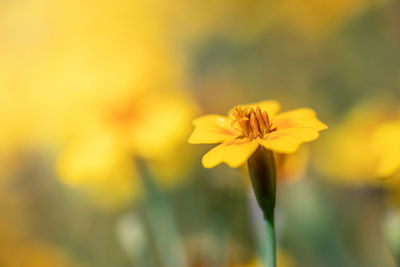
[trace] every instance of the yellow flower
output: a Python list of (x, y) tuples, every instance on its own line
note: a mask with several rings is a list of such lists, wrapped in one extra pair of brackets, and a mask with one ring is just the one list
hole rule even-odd
[(302, 108), (278, 114), (280, 110), (280, 104), (275, 101), (264, 101), (252, 104), (237, 106), (229, 111), (228, 116), (214, 115), (206, 115), (198, 118), (193, 122), (195, 129), (189, 139), (189, 143), (194, 144), (202, 144), (222, 143), (211, 150), (203, 156), (202, 162), (204, 167), (211, 168), (223, 162), (234, 168), (242, 165), (260, 145), (269, 150), (280, 153), (292, 153), (296, 151), (301, 143), (313, 141), (319, 137), (319, 131), (327, 128), (327, 126), (318, 120), (314, 111), (308, 108)]
[(134, 0), (99, 1), (97, 2), (73, 0), (69, 1), (30, 0), (21, 2), (1, 2), (0, 31), (0, 123), (7, 126), (0, 133), (0, 148), (13, 149), (12, 144), (30, 145), (34, 142), (51, 145), (62, 140), (70, 135), (72, 129), (82, 127), (76, 123), (90, 111), (104, 104), (100, 100), (107, 102), (126, 98), (134, 92), (163, 89), (168, 90), (183, 89), (184, 67), (180, 50), (176, 49), (163, 27), (159, 26), (157, 15), (148, 1)]
[(357, 185), (362, 185), (366, 183), (376, 184), (381, 182), (376, 178), (392, 177), (400, 166), (400, 144), (399, 140), (400, 132), (400, 111), (392, 101), (371, 99), (363, 101), (354, 106), (335, 128), (335, 129), (321, 139), (320, 149), (317, 149), (317, 155), (314, 159), (315, 166), (320, 171), (335, 182)]
[[(135, 163), (135, 158), (143, 158), (151, 162), (153, 167), (168, 160), (177, 150), (183, 137), (188, 134), (189, 130), (187, 126), (193, 115), (194, 108), (190, 100), (179, 93), (166, 92), (148, 92), (134, 96), (128, 100), (103, 106), (94, 112), (76, 131), (73, 138), (62, 146), (57, 165), (57, 171), (62, 181), (68, 185), (81, 188), (92, 197), (94, 201), (105, 207), (118, 207), (140, 196), (142, 188), (139, 175)], [(169, 172), (162, 173), (158, 172), (157, 182), (163, 185), (175, 184), (181, 178), (175, 173), (170, 173), (181, 166), (169, 165)]]
[[(101, 1), (96, 2), (73, 0), (69, 1), (30, 0), (22, 2), (4, 3), (0, 18), (0, 104), (0, 123), (7, 126), (0, 133), (0, 163), (17, 148), (38, 147), (42, 150), (60, 151), (56, 170), (63, 182), (76, 188), (83, 188), (103, 204), (114, 205), (124, 203), (140, 193), (140, 185), (133, 157), (141, 157), (163, 163), (172, 158), (178, 160), (182, 153), (175, 152), (190, 131), (188, 122), (193, 118), (193, 105), (181, 90), (185, 87), (185, 69), (181, 51), (174, 44), (148, 1), (134, 0)], [(174, 171), (182, 166), (175, 164), (169, 165), (167, 181), (162, 180), (163, 184), (172, 184), (176, 182)]]

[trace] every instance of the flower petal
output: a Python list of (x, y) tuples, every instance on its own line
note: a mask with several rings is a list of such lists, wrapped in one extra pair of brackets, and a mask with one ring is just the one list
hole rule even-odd
[[(262, 101), (250, 104), (240, 105), (241, 107), (246, 108), (251, 108), (255, 109), (259, 106), (262, 111), (266, 111), (267, 112), (269, 117), (271, 118), (275, 116), (281, 110), (281, 106), (280, 103), (274, 100), (265, 100), (267, 101)], [(234, 109), (229, 110), (229, 114), (231, 114)]]
[(273, 125), (279, 129), (283, 129), (295, 127), (304, 127), (311, 128), (318, 131), (325, 129), (327, 129), (327, 126), (316, 118), (316, 114), (314, 110), (307, 108), (301, 108), (293, 110), (286, 112), (284, 112), (276, 116), (273, 121)]
[(299, 128), (293, 127), (295, 128), (289, 128), (275, 131), (270, 133), (266, 139), (257, 139), (258, 143), (266, 148), (274, 151), (280, 153), (292, 153), (296, 151), (301, 143), (313, 141), (319, 137), (319, 133), (317, 130), (310, 128)]
[(244, 164), (251, 155), (258, 147), (258, 143), (255, 141), (250, 141), (247, 139), (236, 139), (219, 145), (214, 148), (207, 153), (203, 156), (202, 163), (205, 168), (210, 168), (214, 167), (219, 164), (224, 162), (229, 166), (233, 168), (239, 167)]
[(290, 154), (275, 153), (275, 157), (277, 170), (277, 178), (279, 182), (295, 183), (303, 177), (309, 162), (309, 149), (307, 146), (303, 146), (294, 153)]
[(193, 132), (189, 138), (188, 142), (192, 144), (207, 144), (218, 143), (233, 139), (239, 135), (239, 134), (236, 130), (231, 128), (232, 119), (228, 118), (229, 117), (213, 114), (211, 115), (206, 115), (198, 118), (193, 121), (195, 128)]
[(118, 207), (124, 206), (142, 193), (141, 182), (136, 176), (136, 167), (126, 152), (123, 147), (119, 146), (118, 142), (113, 134), (108, 132), (97, 132), (94, 135), (82, 136), (78, 138), (63, 150), (57, 162), (57, 171), (62, 182), (70, 186), (80, 188), (95, 202), (107, 208)]
[(390, 121), (383, 124), (377, 128), (373, 134), (372, 139), (372, 144), (377, 152), (379, 158), (378, 163), (377, 171), (377, 175), (381, 177), (389, 177), (394, 175), (400, 168), (400, 158), (399, 154), (400, 148), (400, 121)]

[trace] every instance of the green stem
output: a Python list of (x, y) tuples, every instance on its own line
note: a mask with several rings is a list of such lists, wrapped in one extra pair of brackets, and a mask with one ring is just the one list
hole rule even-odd
[(153, 238), (153, 248), (155, 249), (162, 267), (173, 267), (180, 266), (185, 267), (187, 264), (183, 246), (172, 209), (168, 198), (160, 188), (155, 184), (147, 167), (143, 161), (137, 161), (146, 195), (143, 205), (149, 229), (151, 233), (151, 238)]
[(390, 250), (397, 265), (398, 266), (400, 267), (400, 213), (398, 209), (394, 209), (392, 208), (387, 210), (386, 211), (386, 212), (383, 223), (383, 228), (384, 236)]
[(248, 161), (249, 172), (254, 192), (258, 203), (263, 212), (265, 221), (265, 226), (267, 237), (266, 243), (267, 267), (276, 267), (276, 245), (274, 223), (274, 213), (276, 198), (276, 167), (273, 152), (260, 146), (253, 154)]
[(267, 267), (275, 267), (276, 265), (276, 243), (275, 236), (274, 221), (274, 217), (273, 214), (271, 218), (266, 218), (265, 222), (266, 238), (266, 249)]

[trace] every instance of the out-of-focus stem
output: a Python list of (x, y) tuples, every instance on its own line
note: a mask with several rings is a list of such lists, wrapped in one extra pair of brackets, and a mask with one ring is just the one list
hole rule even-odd
[(150, 173), (147, 168), (146, 164), (142, 161), (138, 161), (140, 172), (145, 190), (145, 194), (143, 206), (150, 233), (154, 243), (153, 246), (158, 256), (162, 266), (166, 267), (187, 266), (187, 263), (180, 234), (179, 233), (170, 203), (168, 198), (160, 188), (154, 183)]
[(383, 230), (384, 236), (389, 247), (392, 253), (393, 257), (397, 264), (397, 266), (400, 266), (400, 210), (396, 208), (392, 208), (387, 210), (383, 220)]

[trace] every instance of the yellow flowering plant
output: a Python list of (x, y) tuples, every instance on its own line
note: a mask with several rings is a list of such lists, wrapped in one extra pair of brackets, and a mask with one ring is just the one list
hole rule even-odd
[(367, 184), (374, 185), (378, 185), (383, 181), (378, 178), (388, 178), (393, 177), (400, 168), (400, 156), (399, 158), (400, 144), (399, 140), (400, 132), (400, 111), (397, 105), (388, 100), (367, 99), (360, 102), (350, 109), (340, 123), (335, 126), (335, 129), (321, 139), (321, 145), (316, 151), (317, 155), (314, 159), (316, 169), (336, 183), (354, 186), (362, 186)]
[(237, 106), (230, 110), (227, 116), (213, 114), (200, 117), (194, 120), (195, 129), (187, 142), (194, 144), (207, 144), (222, 143), (212, 149), (203, 156), (202, 163), (205, 168), (211, 168), (222, 163), (234, 168), (241, 166), (247, 162), (252, 184), (258, 203), (264, 214), (267, 234), (267, 266), (276, 266), (275, 236), (274, 223), (274, 213), (276, 193), (276, 165), (273, 152), (284, 153), (294, 153), (302, 143), (313, 141), (319, 137), (319, 131), (328, 128), (325, 124), (318, 120), (314, 111), (308, 108), (301, 108), (279, 114), (281, 107), (278, 101), (269, 100), (250, 104)]
[[(141, 193), (142, 189), (137, 167), (131, 158), (140, 157), (150, 161), (160, 175), (155, 178), (159, 184), (170, 186), (179, 183), (183, 164), (169, 164), (168, 172), (158, 170), (158, 165), (165, 165), (172, 158), (178, 161), (183, 153), (178, 153), (180, 157), (171, 157), (182, 144), (189, 131), (189, 125), (196, 108), (184, 91), (185, 85), (184, 63), (180, 52), (171, 41), (165, 29), (159, 26), (159, 18), (149, 2), (138, 0), (101, 1), (95, 4), (83, 1), (58, 1), (40, 0), (5, 4), (0, 21), (1, 40), (0, 45), (0, 123), (7, 126), (0, 133), (0, 160), (18, 150), (37, 145), (42, 149), (59, 152), (56, 161), (57, 174), (63, 183), (87, 193), (97, 203), (108, 208), (122, 207)], [(21, 43), (14, 43), (20, 38), (27, 40)]]
[(332, 182), (340, 185), (354, 188), (373, 187), (379, 188), (384, 201), (384, 210), (385, 216), (381, 217), (384, 236), (393, 254), (396, 261), (400, 262), (400, 237), (397, 230), (400, 213), (400, 112), (398, 104), (391, 98), (374, 97), (362, 100), (351, 108), (334, 128), (335, 128), (320, 140), (321, 144), (317, 150), (314, 160), (315, 167), (321, 174)]
[[(150, 162), (163, 163), (178, 149), (183, 136), (190, 130), (185, 126), (192, 117), (194, 112), (194, 107), (190, 100), (182, 94), (169, 92), (143, 92), (142, 94), (131, 97), (130, 101), (119, 101), (112, 105), (102, 105), (100, 110), (96, 110), (82, 123), (82, 127), (78, 128), (72, 138), (61, 147), (57, 165), (57, 171), (61, 180), (67, 185), (83, 188), (83, 192), (88, 194), (97, 203), (106, 208), (119, 208), (124, 206), (141, 195), (143, 190), (139, 171), (134, 159), (140, 158)], [(179, 167), (170, 165), (170, 173), (162, 173), (156, 180), (157, 184), (164, 185), (174, 184), (174, 178), (169, 177), (180, 171)], [(162, 102), (163, 108), (157, 108)], [(158, 131), (160, 126), (164, 131)], [(165, 120), (172, 117), (174, 120)]]
[(215, 115), (205, 115), (194, 120), (195, 129), (189, 139), (189, 143), (194, 144), (203, 144), (222, 143), (205, 154), (202, 161), (204, 167), (211, 168), (223, 162), (234, 168), (243, 165), (258, 147), (261, 146), (268, 150), (274, 151), (280, 153), (292, 153), (296, 151), (301, 143), (313, 141), (318, 138), (320, 131), (328, 127), (318, 120), (314, 111), (308, 108), (302, 108), (278, 114), (280, 110), (280, 104), (275, 101), (265, 101), (236, 107), (229, 111), (229, 116)]

